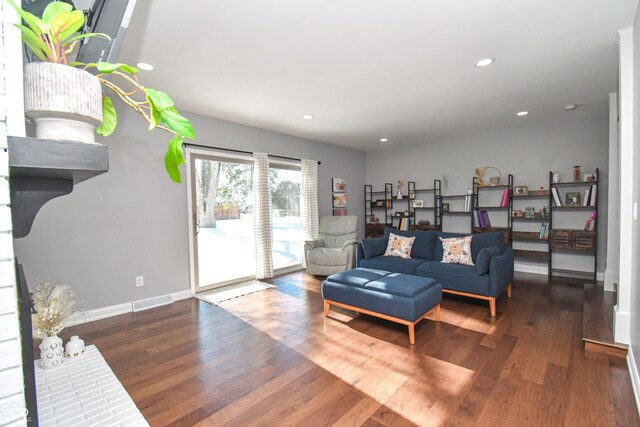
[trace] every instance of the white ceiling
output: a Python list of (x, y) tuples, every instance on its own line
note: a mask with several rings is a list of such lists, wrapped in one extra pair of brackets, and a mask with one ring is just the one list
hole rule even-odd
[[(240, 0), (138, 1), (120, 57), (125, 62), (145, 61), (157, 68), (143, 75), (146, 85), (169, 92), (180, 109), (261, 128), (363, 150), (373, 150), (446, 138), (458, 134), (504, 126), (516, 120), (542, 120), (561, 115), (587, 115), (607, 112), (607, 94), (617, 89), (617, 30), (631, 26), (639, 0), (457, 0)], [(482, 57), (496, 58), (495, 64), (485, 68), (476, 68), (473, 62)], [(572, 113), (562, 111), (565, 104), (583, 105)], [(525, 118), (516, 118), (515, 113), (524, 109), (531, 113)], [(315, 115), (313, 120), (301, 119), (307, 113)], [(379, 143), (380, 137), (389, 137), (389, 143)]]

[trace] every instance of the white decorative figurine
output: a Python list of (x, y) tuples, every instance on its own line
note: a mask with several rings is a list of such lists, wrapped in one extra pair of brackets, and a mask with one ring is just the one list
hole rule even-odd
[(77, 336), (72, 336), (70, 340), (65, 347), (65, 358), (72, 358), (77, 357), (83, 354), (85, 350), (85, 345), (84, 341)]

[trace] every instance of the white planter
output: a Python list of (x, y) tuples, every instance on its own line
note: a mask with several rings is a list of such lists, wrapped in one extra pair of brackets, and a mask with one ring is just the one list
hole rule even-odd
[(60, 64), (42, 62), (25, 64), (24, 73), (25, 115), (34, 121), (36, 126), (36, 137), (42, 139), (64, 140), (88, 143), (95, 143), (94, 129), (102, 123), (102, 94), (100, 82), (97, 77), (85, 71), (72, 67)]
[(39, 346), (40, 350), (40, 362), (42, 367), (46, 369), (52, 368), (62, 364), (64, 348), (63, 350), (63, 341), (57, 336), (49, 336), (44, 338)]

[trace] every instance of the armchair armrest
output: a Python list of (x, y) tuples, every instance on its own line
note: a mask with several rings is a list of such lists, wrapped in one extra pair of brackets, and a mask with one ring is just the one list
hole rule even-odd
[(506, 247), (504, 252), (500, 255), (495, 256), (491, 259), (489, 275), (490, 273), (490, 281), (489, 286), (490, 296), (496, 296), (500, 294), (504, 288), (512, 282), (514, 274), (514, 253), (512, 247)]
[(304, 244), (305, 250), (305, 251), (319, 247), (324, 247), (324, 241), (319, 239), (314, 239), (312, 240), (305, 240)]
[(357, 245), (358, 243), (358, 241), (354, 239), (349, 239), (351, 240), (348, 240), (343, 244), (342, 249), (345, 250), (354, 245)]

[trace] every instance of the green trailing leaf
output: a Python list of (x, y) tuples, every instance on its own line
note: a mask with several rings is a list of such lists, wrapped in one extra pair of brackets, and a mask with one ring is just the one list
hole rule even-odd
[[(72, 37), (64, 42), (63, 45), (68, 45), (69, 43), (73, 43), (81, 39), (85, 39), (93, 37), (101, 37), (111, 41), (111, 37), (103, 33), (87, 33), (85, 34), (78, 34), (77, 36), (73, 37)], [(80, 64), (80, 62), (74, 62), (71, 64)], [(90, 63), (92, 64), (85, 64), (88, 65), (97, 65), (94, 63)]]
[(51, 23), (56, 16), (62, 13), (69, 12), (73, 11), (73, 5), (63, 2), (55, 1), (48, 4), (44, 10), (42, 15), (42, 19), (46, 22)]
[(159, 111), (167, 110), (173, 107), (174, 103), (172, 99), (164, 92), (160, 91), (156, 91), (155, 89), (149, 88), (145, 88), (145, 90), (147, 97), (155, 106)]
[(95, 64), (98, 71), (104, 74), (109, 74), (119, 69), (119, 70), (124, 71), (128, 73), (133, 74), (137, 73), (140, 69), (121, 63), (117, 63), (99, 62)]
[(189, 120), (177, 113), (170, 110), (166, 110), (161, 112), (162, 122), (169, 128), (182, 136), (190, 139), (194, 139), (194, 132), (193, 127)]
[(106, 137), (110, 135), (115, 130), (117, 123), (117, 116), (115, 108), (111, 99), (107, 96), (103, 96), (102, 100), (103, 114), (103, 121), (101, 125), (96, 128), (96, 132), (101, 135)]
[(183, 146), (183, 138), (180, 136), (174, 136), (169, 142), (169, 148), (168, 153), (170, 153), (171, 159), (176, 165), (184, 164), (185, 162), (183, 155), (182, 144)]
[(181, 183), (181, 178), (180, 171), (177, 164), (172, 161), (172, 154), (168, 150), (164, 158), (165, 168), (168, 174), (173, 181), (177, 183)]
[(82, 26), (84, 22), (84, 14), (80, 10), (75, 10), (70, 12), (63, 12), (54, 17), (50, 23), (51, 29), (51, 33), (57, 41), (61, 41), (78, 31)]
[(30, 29), (24, 26), (19, 24), (14, 24), (21, 31), (23, 36), (23, 40), (36, 56), (43, 61), (46, 61), (47, 56), (50, 54), (50, 50), (48, 46)]
[(14, 8), (21, 17), (27, 24), (36, 35), (39, 36), (43, 33), (48, 33), (50, 26), (45, 22), (31, 13), (24, 11), (15, 4), (12, 0), (8, 0), (9, 4)]

